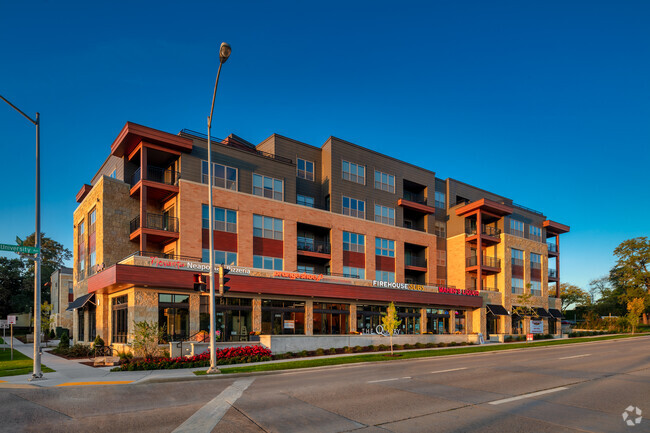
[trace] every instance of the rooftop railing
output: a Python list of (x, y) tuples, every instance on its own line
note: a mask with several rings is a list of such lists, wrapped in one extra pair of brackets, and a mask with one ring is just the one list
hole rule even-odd
[(139, 228), (144, 228), (153, 229), (177, 233), (178, 231), (178, 218), (161, 214), (147, 213), (145, 215), (144, 224), (141, 224), (139, 215), (134, 218), (130, 223), (130, 233), (135, 232)]

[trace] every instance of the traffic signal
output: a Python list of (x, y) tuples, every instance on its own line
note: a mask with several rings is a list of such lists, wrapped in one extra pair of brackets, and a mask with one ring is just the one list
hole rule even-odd
[(195, 274), (193, 275), (194, 279), (194, 290), (200, 292), (205, 292), (206, 290), (206, 282), (202, 274)]
[(231, 271), (227, 269), (222, 265), (219, 268), (219, 295), (222, 296), (231, 288), (225, 285), (230, 279), (230, 278), (224, 276), (226, 275)]

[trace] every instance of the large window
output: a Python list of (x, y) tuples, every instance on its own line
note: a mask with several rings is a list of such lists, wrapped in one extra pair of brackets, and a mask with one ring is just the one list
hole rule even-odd
[(343, 276), (348, 277), (354, 278), (365, 279), (365, 270), (364, 268), (360, 268), (345, 266), (343, 266)]
[(312, 265), (297, 265), (297, 271), (298, 273), (302, 273), (315, 274), (315, 267)]
[(255, 268), (271, 270), (283, 270), (283, 259), (281, 258), (270, 257), (264, 256), (254, 255), (253, 257), (254, 261), (253, 264)]
[(165, 335), (164, 339), (167, 341), (179, 341), (189, 337), (189, 295), (168, 294), (160, 293), (158, 296), (158, 306), (159, 326), (164, 329)]
[(80, 307), (77, 311), (78, 323), (78, 331), (77, 340), (79, 341), (83, 341), (85, 340), (84, 335), (85, 331), (84, 314), (85, 309)]
[(126, 343), (128, 335), (128, 295), (123, 295), (112, 299), (111, 304), (112, 333), (112, 337), (111, 339), (112, 343)]
[[(227, 265), (236, 266), (237, 264), (237, 253), (235, 252), (214, 250), (214, 264), (223, 264)], [(202, 249), (202, 261), (205, 263), (209, 263), (209, 249)]]
[(443, 221), (435, 221), (434, 224), (434, 234), (439, 237), (444, 238), (446, 237), (446, 223)]
[(538, 242), (542, 242), (542, 233), (541, 228), (536, 226), (530, 225), (529, 228), (530, 239)]
[(91, 273), (94, 273), (94, 268), (96, 264), (96, 209), (93, 209), (89, 215), (89, 243), (89, 249), (88, 266)]
[(346, 161), (342, 161), (342, 176), (344, 180), (347, 180), (365, 185), (365, 166), (353, 163)]
[(516, 236), (523, 237), (524, 235), (524, 222), (513, 219), (510, 219), (510, 232), (511, 234)]
[(395, 257), (395, 241), (387, 239), (379, 238), (375, 238), (375, 254), (379, 256)]
[[(237, 191), (237, 169), (235, 168), (216, 163), (213, 163), (213, 186)], [(208, 184), (209, 175), (208, 170), (208, 161), (203, 160), (202, 163), (202, 183)]]
[(530, 283), (530, 292), (532, 296), (541, 296), (542, 294), (541, 282), (532, 280)]
[(384, 173), (380, 171), (375, 170), (375, 188), (393, 193), (395, 192), (395, 177), (392, 175)]
[(311, 161), (304, 160), (300, 158), (297, 158), (297, 177), (312, 181), (314, 180), (314, 163)]
[(531, 269), (541, 269), (541, 255), (535, 253), (531, 253), (530, 255), (531, 263)]
[(313, 335), (324, 334), (347, 334), (349, 331), (349, 305), (345, 304), (336, 304), (316, 303), (313, 304)]
[(374, 220), (381, 223), (391, 225), (395, 225), (395, 212), (394, 208), (387, 207), (375, 204), (375, 211)]
[(283, 180), (273, 178), (257, 174), (253, 174), (253, 194), (259, 196), (281, 201), (283, 200)]
[(376, 273), (376, 280), (380, 281), (389, 282), (395, 282), (395, 272), (377, 270)]
[(351, 198), (344, 196), (342, 198), (342, 206), (343, 214), (359, 218), (365, 219), (365, 203), (364, 201)]
[(349, 232), (343, 231), (343, 251), (350, 251), (362, 253), (365, 253), (365, 235)]
[(262, 300), (262, 334), (304, 334), (305, 316), (305, 307), (304, 302), (268, 300)]
[(426, 308), (427, 320), (427, 332), (430, 332), (434, 334), (449, 334), (449, 326), (450, 314), (449, 310), (439, 309), (434, 309)]
[(436, 208), (445, 209), (446, 207), (446, 194), (443, 192), (436, 191), (435, 194), (435, 204), (434, 204)]
[(283, 240), (283, 220), (254, 214), (253, 217), (253, 223), (254, 230), (253, 235), (256, 237), (261, 237), (270, 239)]
[[(225, 298), (221, 297), (216, 299), (215, 304), (216, 315), (215, 319), (217, 332), (217, 341), (223, 342), (238, 341), (249, 341), (249, 334), (252, 330), (252, 300), (241, 298)], [(202, 295), (200, 307), (200, 329), (206, 332), (203, 334), (204, 341), (209, 342), (209, 297)]]
[(302, 194), (297, 194), (297, 198), (296, 203), (299, 205), (310, 207), (315, 207), (315, 201), (314, 197), (301, 195)]
[[(217, 207), (213, 207), (213, 216), (214, 230), (235, 233), (237, 233), (237, 212), (233, 210)], [(202, 228), (206, 229), (209, 228), (209, 220), (208, 205), (202, 204)]]
[(438, 250), (436, 251), (437, 259), (437, 266), (446, 266), (447, 263), (446, 260), (447, 255), (445, 250)]
[(512, 278), (511, 282), (512, 286), (512, 293), (515, 294), (523, 294), (524, 292), (524, 280), (520, 278)]
[(82, 279), (85, 278), (85, 254), (86, 256), (85, 247), (85, 222), (83, 221), (78, 224), (77, 230), (78, 236), (78, 279)]
[(514, 248), (510, 251), (512, 251), (512, 265), (515, 266), (523, 266), (524, 264), (524, 253), (522, 250), (514, 249)]

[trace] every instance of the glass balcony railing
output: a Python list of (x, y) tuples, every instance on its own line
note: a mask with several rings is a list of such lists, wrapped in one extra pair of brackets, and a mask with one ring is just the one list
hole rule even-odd
[(299, 239), (297, 243), (297, 249), (300, 251), (304, 251), (320, 253), (329, 254), (331, 253), (331, 246), (329, 242), (322, 241), (318, 241), (307, 239), (309, 240), (303, 240)]
[(139, 228), (146, 228), (178, 233), (178, 218), (169, 216), (162, 214), (147, 213), (145, 215), (144, 224), (141, 225), (140, 216), (135, 217), (130, 223), (130, 227), (131, 233), (135, 232)]
[(408, 266), (413, 266), (417, 267), (426, 268), (427, 266), (427, 262), (426, 258), (414, 256), (406, 255), (405, 258), (405, 265)]
[[(482, 266), (488, 267), (499, 268), (501, 267), (499, 258), (487, 256), (483, 256), (482, 262)], [(473, 256), (468, 258), (467, 259), (467, 267), (478, 266), (478, 256)]]
[(556, 253), (558, 251), (557, 246), (556, 244), (548, 243), (547, 242), (548, 251), (550, 252), (554, 252)]

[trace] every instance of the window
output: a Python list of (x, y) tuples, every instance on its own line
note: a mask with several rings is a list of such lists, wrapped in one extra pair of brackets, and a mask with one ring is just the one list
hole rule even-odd
[(283, 200), (283, 181), (281, 180), (257, 174), (253, 174), (253, 194), (259, 196), (281, 201)]
[(283, 270), (283, 258), (278, 258), (262, 256), (254, 255), (253, 257), (254, 261), (253, 265), (255, 269), (256, 268), (271, 270)]
[(261, 237), (270, 239), (283, 240), (283, 220), (254, 214), (253, 217), (253, 223), (254, 230), (253, 235), (256, 237)]
[(541, 269), (541, 255), (535, 253), (531, 253), (530, 255), (531, 263), (531, 269)]
[(302, 273), (314, 274), (315, 272), (315, 268), (314, 266), (302, 265), (298, 265), (297, 268), (297, 272)]
[(307, 234), (299, 235), (297, 237), (297, 248), (302, 251), (315, 251), (315, 242), (312, 234)]
[[(237, 264), (237, 253), (235, 252), (226, 251), (214, 250), (214, 264), (222, 264), (236, 266)], [(209, 249), (202, 249), (202, 262), (209, 263)]]
[(377, 256), (395, 257), (395, 241), (386, 239), (379, 238), (375, 238), (375, 251)]
[(395, 192), (395, 176), (391, 175), (375, 170), (375, 188), (393, 193)]
[(311, 161), (304, 160), (300, 158), (297, 158), (297, 177), (312, 181), (314, 180), (314, 163)]
[(89, 215), (89, 250), (88, 265), (91, 272), (93, 272), (96, 264), (96, 209), (93, 209)]
[(517, 278), (512, 278), (511, 283), (512, 281), (512, 293), (515, 294), (523, 294), (524, 292), (524, 283), (523, 279)]
[(126, 343), (128, 334), (128, 295), (124, 295), (112, 299), (111, 305), (112, 323), (112, 343)]
[(436, 191), (435, 194), (435, 204), (434, 204), (436, 208), (445, 209), (446, 207), (446, 194), (443, 192)]
[(354, 252), (365, 253), (365, 235), (349, 232), (343, 231), (343, 251), (350, 251)]
[(523, 266), (524, 264), (524, 252), (521, 250), (516, 249), (512, 249), (511, 258), (512, 256), (512, 265), (515, 266)]
[(391, 208), (375, 204), (375, 213), (374, 220), (381, 223), (391, 225), (395, 225), (395, 212), (394, 208)]
[(516, 236), (523, 237), (524, 235), (523, 229), (524, 225), (525, 224), (521, 221), (510, 219), (510, 233)]
[[(238, 191), (237, 182), (237, 169), (235, 168), (216, 163), (213, 163), (213, 186)], [(208, 161), (203, 160), (202, 163), (202, 183), (208, 184)]]
[(446, 251), (442, 250), (438, 250), (436, 251), (437, 255), (437, 265), (440, 266), (446, 266)]
[(344, 180), (347, 180), (365, 185), (365, 166), (360, 165), (346, 161), (342, 161), (342, 176)]
[[(217, 207), (213, 207), (213, 218), (214, 230), (237, 233), (237, 212), (233, 210)], [(202, 228), (206, 229), (209, 228), (209, 222), (208, 205), (202, 204)]]
[(68, 283), (68, 302), (73, 302), (74, 298), (73, 287), (73, 283), (74, 282), (70, 281)]
[(109, 177), (112, 178), (114, 178), (115, 180), (116, 176), (116, 171), (115, 169), (110, 173)]
[(346, 277), (365, 279), (365, 270), (364, 268), (360, 268), (345, 266), (343, 266), (343, 275)]
[(159, 293), (158, 299), (159, 326), (165, 330), (165, 339), (169, 341), (177, 341), (185, 339), (189, 337), (189, 295), (179, 295)]
[(531, 281), (530, 284), (530, 292), (532, 296), (541, 296), (542, 294), (541, 282), (539, 281)]
[(85, 278), (85, 222), (83, 221), (78, 224), (78, 229), (77, 227), (78, 233), (78, 279), (82, 279)]
[(313, 197), (297, 194), (297, 199), (296, 201), (298, 205), (300, 205), (314, 208), (315, 203), (315, 199)]
[(395, 282), (395, 273), (393, 272), (376, 270), (376, 279), (379, 281), (391, 282)]
[(359, 218), (365, 219), (365, 203), (364, 201), (351, 198), (343, 196), (342, 201), (343, 214)]
[(80, 307), (77, 311), (78, 323), (78, 331), (77, 340), (80, 341), (84, 341), (84, 332), (85, 334), (84, 326), (85, 328), (84, 313), (85, 309)]
[(439, 237), (444, 238), (446, 237), (446, 223), (443, 221), (435, 221), (434, 224), (434, 234)]
[(530, 225), (529, 228), (530, 239), (539, 242), (543, 241), (542, 240), (541, 228), (536, 226)]

